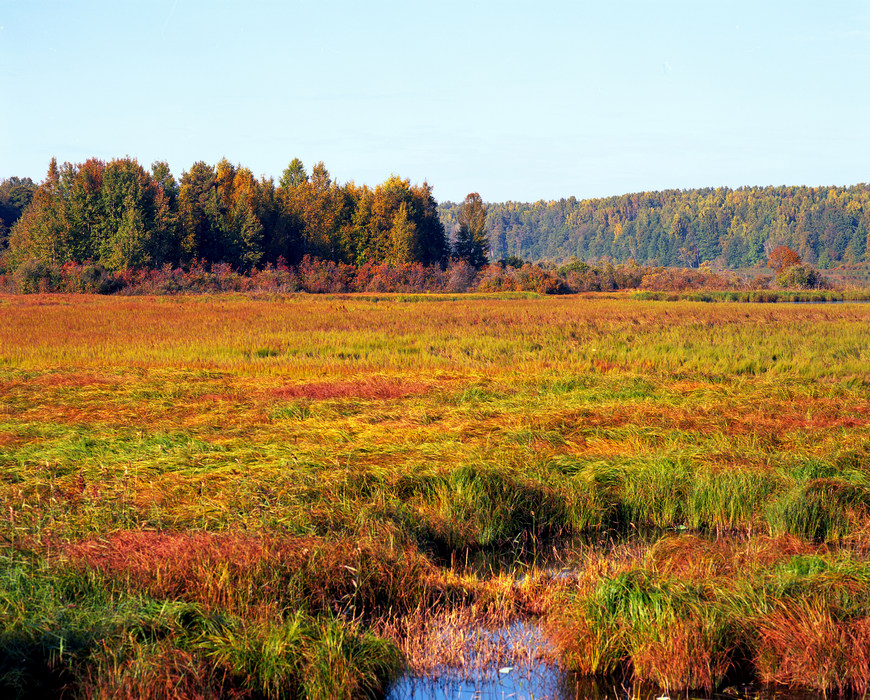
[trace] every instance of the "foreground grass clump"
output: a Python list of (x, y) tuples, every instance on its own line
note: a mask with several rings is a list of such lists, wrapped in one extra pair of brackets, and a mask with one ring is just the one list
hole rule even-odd
[(47, 571), (22, 565), (7, 565), (2, 572), (0, 595), (3, 649), (0, 658), (0, 686), (6, 694), (30, 697), (74, 691), (77, 696), (98, 698), (121, 697), (262, 697), (351, 698), (383, 689), (402, 664), (396, 647), (351, 623), (331, 616), (313, 616), (301, 610), (289, 614), (246, 619), (176, 599), (160, 599), (123, 591), (94, 572)]
[[(853, 304), (803, 306), (647, 301), (625, 298), (382, 296), (171, 297), (0, 296), (0, 549), (3, 583), (0, 671), (6, 695), (170, 697), (170, 688), (197, 697), (331, 697), (340, 692), (378, 698), (401, 667), (425, 674), (449, 666), (461, 674), (470, 641), (545, 617), (564, 663), (590, 674), (629, 673), (667, 688), (716, 688), (736, 677), (843, 692), (863, 692), (864, 612), (870, 525), (870, 306)], [(476, 658), (509, 667), (506, 647), (480, 642)], [(530, 664), (553, 660), (545, 644), (522, 642)], [(586, 542), (566, 552), (559, 536)]]
[(712, 541), (691, 535), (664, 538), (649, 549), (643, 560), (604, 577), (585, 580), (551, 619), (551, 633), (566, 662), (586, 674), (608, 674), (630, 671), (637, 680), (649, 681), (668, 690), (701, 688), (709, 692), (731, 678), (753, 677), (767, 683), (810, 688), (827, 692), (866, 694), (870, 681), (867, 652), (870, 647), (870, 564), (846, 552), (835, 553), (788, 536), (778, 538), (756, 537), (738, 542)]

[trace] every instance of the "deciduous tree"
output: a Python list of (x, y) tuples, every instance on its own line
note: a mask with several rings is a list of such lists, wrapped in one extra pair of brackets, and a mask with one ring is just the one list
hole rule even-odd
[(767, 261), (768, 267), (772, 268), (778, 276), (783, 271), (793, 266), (801, 263), (801, 257), (796, 251), (784, 245), (779, 245), (772, 250), (769, 255)]

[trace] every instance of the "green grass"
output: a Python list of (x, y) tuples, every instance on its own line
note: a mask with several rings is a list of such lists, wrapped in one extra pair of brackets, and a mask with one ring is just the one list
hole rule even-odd
[(125, 593), (101, 582), (99, 577), (86, 572), (57, 575), (20, 564), (3, 566), (0, 582), (0, 616), (3, 620), (0, 665), (0, 689), (11, 695), (58, 694), (71, 687), (84, 697), (176, 697), (192, 692), (212, 698), (249, 690), (264, 698), (352, 698), (384, 687), (402, 668), (397, 648), (350, 623), (330, 616), (312, 616), (300, 610), (284, 618), (253, 624), (233, 615), (207, 611), (197, 604)]

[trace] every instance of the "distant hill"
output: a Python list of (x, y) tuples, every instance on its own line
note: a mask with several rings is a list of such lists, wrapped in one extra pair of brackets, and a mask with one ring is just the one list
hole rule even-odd
[[(636, 261), (642, 264), (695, 267), (706, 261), (728, 268), (754, 267), (764, 262), (770, 249), (783, 244), (797, 251), (805, 261), (822, 268), (869, 263), (868, 236), (870, 232), (870, 184), (861, 184), (849, 187), (781, 187), (711, 188), (636, 193), (598, 199), (579, 200), (573, 197), (556, 201), (488, 203), (487, 220), (494, 260), (514, 256), (530, 261), (547, 260), (560, 263), (575, 257), (584, 260)], [(445, 202), (438, 207), (446, 232), (455, 224), (459, 203)]]

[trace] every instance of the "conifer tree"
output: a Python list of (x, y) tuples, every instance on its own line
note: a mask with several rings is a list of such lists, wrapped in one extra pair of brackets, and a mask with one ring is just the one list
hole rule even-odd
[(489, 242), (486, 224), (486, 206), (477, 192), (468, 194), (460, 208), (457, 218), (458, 228), (453, 247), (454, 256), (460, 260), (464, 260), (476, 268), (484, 266), (488, 262)]

